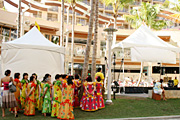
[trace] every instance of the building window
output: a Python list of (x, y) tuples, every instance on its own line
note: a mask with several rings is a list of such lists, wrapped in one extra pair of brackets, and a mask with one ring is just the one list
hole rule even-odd
[(77, 25), (82, 25), (82, 26), (86, 25), (86, 20), (82, 18), (77, 18), (76, 21), (77, 21)]
[(111, 13), (104, 13), (109, 16), (113, 16), (113, 14)]
[(48, 12), (47, 19), (47, 20), (52, 21), (58, 21), (58, 15), (57, 14), (49, 13)]
[(49, 40), (50, 40), (50, 35), (46, 34), (45, 33), (45, 38)]
[(51, 11), (58, 12), (58, 6), (53, 6), (49, 8), (48, 7), (48, 11)]
[(36, 12), (38, 13), (33, 13), (33, 17), (40, 18), (42, 18), (42, 12), (40, 11)]
[(59, 44), (59, 36), (52, 35), (51, 39), (51, 43), (52, 42), (55, 44)]
[(11, 39), (16, 39), (17, 37), (17, 30), (15, 29), (11, 29)]

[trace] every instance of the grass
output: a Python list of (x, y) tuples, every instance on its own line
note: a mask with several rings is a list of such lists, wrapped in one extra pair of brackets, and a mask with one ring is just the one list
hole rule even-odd
[[(151, 99), (145, 98), (127, 98), (123, 97), (123, 98), (115, 100), (113, 100), (113, 105), (108, 106), (107, 105), (105, 109), (99, 110), (95, 112), (86, 112), (82, 111), (79, 109), (74, 109), (75, 119), (79, 120), (92, 119), (102, 119), (119, 118), (138, 117), (157, 116), (179, 115), (180, 115), (180, 99), (170, 99), (166, 101), (156, 101)], [(37, 111), (36, 114), (36, 116), (24, 116), (23, 113), (19, 113), (19, 117), (16, 119), (20, 120), (22, 119), (44, 120), (48, 120), (52, 118), (50, 116), (44, 117)], [(6, 112), (6, 116), (7, 117), (3, 118), (5, 120), (10, 120), (15, 119), (13, 115), (7, 109)], [(2, 119), (2, 114), (2, 111), (0, 111), (1, 114), (0, 119)], [(53, 118), (51, 119), (55, 119), (57, 118)]]

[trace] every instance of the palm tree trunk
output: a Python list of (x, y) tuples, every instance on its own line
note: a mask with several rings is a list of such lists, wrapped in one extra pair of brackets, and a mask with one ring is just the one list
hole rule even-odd
[(89, 57), (91, 44), (92, 36), (93, 25), (94, 17), (94, 12), (95, 0), (91, 0), (91, 10), (90, 14), (89, 27), (88, 33), (87, 44), (85, 54), (85, 56), (83, 68), (82, 78), (81, 87), (79, 99), (81, 99), (83, 94), (83, 79), (84, 81), (87, 75), (89, 62)]
[(99, 5), (98, 7), (99, 3), (99, 0), (96, 0), (95, 6), (96, 4), (95, 8), (95, 12), (96, 10), (95, 15), (95, 23), (94, 34), (93, 49), (92, 61), (91, 76), (93, 81), (95, 81), (94, 77), (95, 79), (96, 67), (96, 62), (97, 48), (97, 43), (98, 29), (98, 9)]
[(21, 0), (19, 0), (18, 11), (18, 18), (17, 31), (17, 38), (21, 37), (20, 36), (21, 22)]
[(63, 46), (64, 38), (64, 0), (61, 0), (61, 22), (60, 26), (61, 24), (60, 29), (61, 27), (60, 36), (60, 46)]
[(74, 54), (74, 33), (75, 19), (75, 3), (73, 3), (72, 6), (72, 10), (73, 14), (72, 19), (72, 33), (71, 46), (71, 75), (73, 75), (73, 72), (74, 68), (73, 70), (74, 62), (74, 58), (73, 60)]
[(68, 51), (68, 54), (66, 54), (66, 67), (65, 71), (67, 71), (64, 73), (68, 73), (69, 71), (69, 49), (68, 45), (69, 37), (69, 6), (67, 9), (67, 21), (66, 34), (66, 43), (65, 48), (66, 46), (66, 51)]
[[(117, 28), (117, 17), (118, 15), (116, 11), (114, 14), (114, 28)], [(114, 32), (113, 35), (113, 44), (112, 44), (113, 46), (116, 42), (116, 32)]]

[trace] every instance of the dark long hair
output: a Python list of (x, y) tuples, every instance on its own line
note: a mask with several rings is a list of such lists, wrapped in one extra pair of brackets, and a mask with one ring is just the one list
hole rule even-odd
[(43, 81), (44, 83), (49, 76), (51, 77), (51, 75), (49, 74), (45, 74), (45, 76), (43, 77)]
[(11, 71), (10, 70), (6, 70), (5, 72), (5, 76), (7, 76), (11, 74)]
[(86, 79), (87, 82), (92, 82), (92, 80), (91, 75), (88, 75), (88, 77)]
[(15, 79), (19, 79), (20, 73), (15, 73), (14, 76)]
[(73, 85), (72, 78), (74, 77), (70, 76), (69, 76), (67, 80), (68, 85)]
[(31, 76), (30, 78), (30, 82), (32, 82), (34, 78), (34, 76)]
[(23, 76), (23, 80), (26, 75), (28, 76), (28, 73), (24, 73)]
[(101, 80), (100, 76), (98, 76), (97, 79), (98, 82), (102, 81)]

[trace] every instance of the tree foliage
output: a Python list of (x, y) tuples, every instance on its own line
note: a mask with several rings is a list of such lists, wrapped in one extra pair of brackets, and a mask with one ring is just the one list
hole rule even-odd
[(151, 28), (155, 30), (160, 30), (169, 25), (168, 21), (162, 20), (158, 20), (157, 18), (160, 11), (160, 5), (157, 4), (153, 5), (149, 3), (142, 2), (141, 6), (137, 9), (133, 9), (130, 11), (130, 15), (124, 15), (125, 20), (130, 23), (131, 27), (136, 29), (138, 28), (144, 23)]

